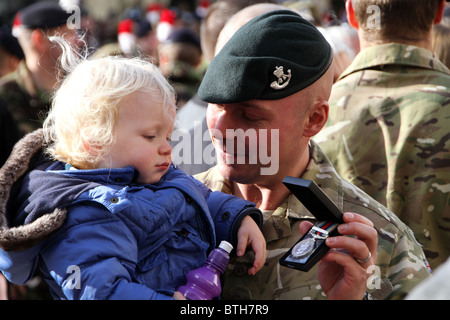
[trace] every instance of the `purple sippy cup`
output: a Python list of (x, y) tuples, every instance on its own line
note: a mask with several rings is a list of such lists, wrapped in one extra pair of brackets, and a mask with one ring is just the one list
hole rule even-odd
[(216, 247), (209, 255), (203, 266), (191, 271), (187, 274), (187, 283), (183, 286), (179, 287), (178, 291), (184, 295), (189, 300), (211, 300), (221, 294), (222, 289), (220, 279), (221, 274), (223, 274), (228, 264), (230, 258), (229, 254), (234, 247), (226, 241), (222, 241), (217, 249)]

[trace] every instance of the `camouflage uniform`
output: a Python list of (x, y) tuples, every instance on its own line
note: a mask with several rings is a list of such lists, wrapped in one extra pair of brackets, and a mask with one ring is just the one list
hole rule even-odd
[(429, 51), (418, 47), (395, 44), (386, 44), (367, 48), (360, 53), (334, 86), (330, 100), (330, 111), (327, 126), (314, 138), (342, 177), (362, 189), (393, 212), (414, 231), (416, 237), (423, 246), (426, 255), (433, 269), (446, 260), (450, 253), (450, 152), (450, 71)]
[[(367, 217), (373, 222), (379, 234), (378, 241), (378, 259), (375, 268), (369, 269), (368, 292), (376, 299), (402, 299), (416, 284), (430, 276), (423, 251), (408, 228), (391, 212), (357, 188), (340, 178), (322, 151), (311, 141), (310, 149), (311, 159), (307, 168), (301, 178), (315, 181), (343, 212), (354, 212)], [(327, 299), (317, 279), (317, 265), (307, 273), (278, 265), (278, 261), (287, 250), (300, 238), (299, 225), (302, 220), (312, 220), (313, 217), (294, 195), (290, 195), (283, 204), (272, 213), (266, 213), (262, 230), (267, 242), (267, 259), (264, 267), (254, 276), (249, 276), (246, 271), (253, 263), (253, 252), (247, 252), (243, 257), (234, 259), (230, 262), (224, 278), (223, 299), (237, 299)], [(195, 176), (213, 190), (231, 193), (230, 182), (222, 177), (216, 167)]]
[(50, 105), (50, 93), (44, 92), (40, 90), (36, 87), (24, 61), (22, 61), (16, 71), (7, 75), (0, 79), (0, 102), (6, 106), (16, 120), (21, 131), (24, 134), (31, 132), (43, 126), (42, 123), (46, 116)]

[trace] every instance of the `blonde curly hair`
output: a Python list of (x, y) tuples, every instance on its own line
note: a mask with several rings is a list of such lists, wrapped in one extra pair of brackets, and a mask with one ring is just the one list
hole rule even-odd
[(63, 80), (52, 100), (52, 105), (44, 124), (44, 136), (49, 146), (46, 151), (53, 158), (70, 164), (81, 169), (94, 169), (99, 160), (108, 153), (114, 140), (113, 132), (117, 116), (119, 102), (125, 97), (137, 91), (145, 91), (151, 93), (155, 103), (161, 103), (165, 108), (167, 116), (174, 122), (175, 98), (174, 90), (157, 66), (141, 58), (128, 58), (117, 56), (110, 56), (89, 60), (86, 55), (81, 55), (74, 50), (61, 38), (52, 37), (51, 41), (58, 43), (63, 49), (61, 64), (68, 74)]

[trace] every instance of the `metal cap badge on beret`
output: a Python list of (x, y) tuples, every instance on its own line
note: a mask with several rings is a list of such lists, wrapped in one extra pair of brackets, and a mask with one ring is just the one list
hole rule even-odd
[(21, 21), (21, 25), (29, 29), (37, 29), (52, 28), (64, 25), (72, 14), (65, 11), (56, 3), (45, 1), (43, 2), (38, 2), (27, 7), (21, 11), (20, 16)]
[(332, 49), (326, 40), (315, 26), (294, 12), (287, 10), (279, 10), (264, 14), (253, 19), (239, 29), (210, 63), (199, 89), (198, 94), (203, 101), (216, 104), (235, 103), (256, 99), (267, 100), (278, 100), (293, 94), (307, 87), (316, 81), (327, 71), (332, 61)]

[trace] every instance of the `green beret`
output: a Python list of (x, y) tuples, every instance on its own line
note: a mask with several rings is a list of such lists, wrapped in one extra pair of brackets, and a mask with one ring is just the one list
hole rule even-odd
[(236, 103), (254, 99), (269, 100), (278, 100), (293, 94), (307, 87), (319, 79), (331, 65), (333, 53), (330, 45), (315, 26), (294, 12), (287, 10), (277, 10), (254, 18), (238, 30), (211, 62), (199, 88), (198, 95), (204, 101), (217, 104)]
[(61, 26), (67, 23), (67, 21), (71, 16), (71, 14), (62, 9), (57, 3), (46, 1), (35, 3), (27, 7), (20, 12), (20, 17), (21, 25), (29, 29), (47, 29)]

